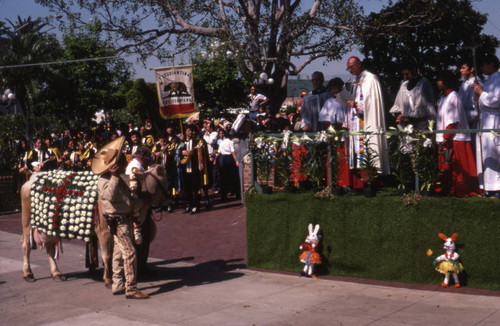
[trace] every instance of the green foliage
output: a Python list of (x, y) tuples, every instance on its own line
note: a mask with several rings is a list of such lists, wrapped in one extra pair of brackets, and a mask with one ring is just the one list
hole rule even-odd
[(111, 116), (113, 120), (116, 124), (125, 123), (125, 124), (129, 122), (130, 121), (139, 121), (139, 116), (136, 114), (132, 113), (126, 108), (123, 108), (119, 109), (113, 110)]
[[(355, 34), (362, 22), (361, 9), (355, 0), (333, 0), (320, 2), (283, 0), (277, 2), (263, 1), (256, 2), (234, 1), (211, 3), (201, 0), (187, 1), (148, 1), (130, 0), (116, 2), (100, 1), (46, 0), (35, 0), (55, 12), (64, 12), (69, 16), (76, 17), (80, 25), (88, 22), (80, 16), (89, 16), (100, 20), (100, 26), (120, 45), (122, 50), (139, 54), (143, 60), (154, 54), (165, 61), (170, 61), (172, 56), (193, 51), (200, 51), (215, 41), (224, 45), (237, 57), (238, 71), (243, 75), (252, 75), (252, 80), (261, 72), (265, 72), (276, 81), (270, 88), (271, 105), (276, 111), (286, 97), (286, 87), (288, 76), (298, 74), (312, 62), (318, 59), (329, 60), (337, 60), (350, 50), (355, 41)], [(216, 97), (238, 95), (239, 89), (232, 89), (231, 93), (218, 93), (215, 88), (209, 87), (208, 92), (215, 92)], [(207, 103), (206, 107), (217, 110), (222, 103)]]
[(258, 179), (262, 181), (267, 185), (269, 179), (271, 174), (276, 154), (275, 145), (273, 142), (273, 138), (268, 137), (265, 135), (259, 137), (250, 139), (250, 145), (252, 149), (254, 157)]
[(139, 116), (142, 123), (148, 118), (152, 119), (152, 121), (161, 121), (158, 111), (159, 106), (158, 101), (156, 86), (154, 83), (146, 83), (142, 78), (134, 81), (130, 89), (126, 93), (126, 106), (128, 111), (133, 115)]
[(396, 92), (399, 87), (401, 79), (400, 69), (398, 65), (403, 60), (414, 60), (420, 68), (422, 75), (432, 80), (440, 70), (456, 67), (461, 64), (460, 59), (471, 59), (472, 51), (466, 47), (471, 41), (471, 37), (480, 40), (483, 44), (481, 51), (493, 52), (500, 43), (495, 36), (480, 34), (487, 20), (485, 15), (474, 10), (470, 0), (438, 0), (434, 1), (408, 0), (401, 0), (388, 5), (378, 13), (372, 13), (368, 18), (361, 37), (361, 51), (367, 59), (365, 64), (367, 68), (376, 71), (384, 85), (388, 86), (392, 92)]
[(293, 143), (289, 142), (287, 147), (283, 149), (280, 145), (276, 157), (275, 163), (276, 173), (277, 178), (278, 176), (279, 181), (283, 186), (287, 187), (292, 185), (291, 174), (292, 168), (291, 170), (292, 158), (292, 144)]
[[(51, 115), (55, 118), (71, 123), (82, 125), (90, 120), (96, 111), (103, 109), (112, 110), (125, 106), (125, 100), (121, 86), (129, 80), (129, 65), (122, 59), (116, 59), (110, 59), (79, 62), (58, 66), (57, 74), (50, 80), (49, 87), (44, 95), (43, 102), (39, 104), (41, 113)], [(90, 25), (83, 31), (72, 29), (67, 30), (62, 42), (63, 52), (58, 60), (71, 60), (115, 56), (115, 49), (108, 43), (101, 40), (101, 32), (98, 25)]]
[(377, 169), (375, 165), (376, 159), (378, 158), (378, 154), (373, 150), (372, 144), (370, 141), (370, 136), (366, 134), (363, 139), (364, 151), (360, 159), (360, 178), (364, 184), (369, 186), (373, 184), (376, 180), (379, 174), (378, 175)]
[(17, 115), (10, 114), (6, 115), (0, 115), (0, 126), (2, 126), (0, 129), (0, 139), (19, 139), (24, 138), (24, 131), (25, 121), (23, 115)]
[[(8, 66), (37, 64), (41, 62), (47, 62), (52, 61), (60, 55), (61, 51), (60, 47), (54, 34), (50, 34), (45, 31), (46, 23), (39, 19), (33, 20), (31, 18), (23, 19), (17, 16), (17, 21), (13, 22), (8, 20), (10, 26), (4, 25), (2, 29), (3, 34), (3, 41), (2, 56), (0, 56), (0, 65)], [(16, 94), (17, 104), (27, 123), (26, 124), (25, 132), (26, 136), (31, 137), (31, 132), (29, 125), (32, 108), (41, 96), (49, 89), (48, 84), (54, 73), (53, 66), (42, 65), (40, 66), (6, 68), (0, 70), (0, 79), (4, 88), (9, 88)]]
[(398, 184), (398, 189), (405, 190), (411, 187), (414, 182), (414, 174), (411, 161), (411, 157), (409, 153), (404, 153), (401, 149), (401, 145), (402, 139), (406, 135), (399, 133), (391, 136), (388, 141), (389, 149), (390, 157), (389, 155), (391, 172), (395, 179)]
[(0, 175), (9, 175), (14, 167), (17, 159), (14, 148), (13, 144), (6, 139), (0, 139)]
[[(117, 109), (125, 106), (125, 99), (122, 87), (127, 82), (129, 75), (129, 65), (122, 59), (87, 61), (57, 65), (43, 65), (24, 68), (0, 69), (0, 77), (4, 88), (8, 87), (16, 94), (17, 102), (26, 122), (26, 129), (30, 126), (34, 133), (30, 129), (29, 134), (41, 135), (70, 126), (86, 126), (96, 111), (103, 109), (110, 110)], [(12, 25), (4, 30), (5, 37), (2, 41), (5, 45), (4, 54), (0, 59), (1, 65), (17, 65), (102, 57), (115, 55), (115, 50), (110, 44), (101, 40), (101, 32), (99, 24), (89, 25), (83, 32), (70, 28), (66, 32), (60, 45), (55, 36), (45, 31), (46, 24), (40, 19), (19, 19), (15, 22), (9, 22)]]
[(320, 188), (326, 185), (326, 170), (327, 162), (328, 144), (325, 142), (321, 142), (313, 141), (306, 144), (308, 151), (305, 158), (304, 162), (304, 168), (307, 173), (308, 177), (313, 181), (316, 188)]
[(238, 66), (235, 60), (226, 58), (221, 52), (210, 60), (201, 58), (201, 56), (197, 56), (192, 60), (195, 65), (193, 77), (194, 81), (195, 97), (202, 116), (210, 117), (219, 116), (228, 108), (235, 108), (244, 106), (244, 102), (245, 96), (248, 92), (250, 84), (239, 72)]
[[(418, 205), (405, 206), (401, 197), (390, 191), (382, 191), (374, 198), (368, 199), (362, 196), (348, 195), (326, 200), (316, 199), (312, 193), (289, 194), (279, 193), (264, 196), (256, 194), (246, 196), (247, 216), (247, 241), (248, 265), (252, 267), (299, 272), (303, 267), (298, 258), (301, 252), (297, 249), (307, 234), (307, 224), (321, 224), (323, 265), (318, 266), (318, 272), (330, 275), (368, 278), (380, 280), (440, 284), (443, 276), (434, 270), (432, 263), (436, 256), (443, 253), (443, 241), (436, 236), (439, 232), (449, 235), (458, 231), (457, 248), (465, 268), (465, 275), (461, 275), (463, 286), (500, 290), (500, 280), (495, 276), (500, 264), (500, 257), (496, 254), (497, 246), (495, 241), (500, 224), (500, 213), (498, 200), (479, 198), (440, 198), (424, 197), (419, 200)], [(435, 254), (427, 256), (427, 249), (431, 249)]]

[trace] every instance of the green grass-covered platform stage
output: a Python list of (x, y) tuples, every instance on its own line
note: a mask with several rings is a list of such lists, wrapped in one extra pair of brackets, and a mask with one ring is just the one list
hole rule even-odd
[[(295, 193), (251, 194), (246, 195), (248, 263), (250, 267), (298, 272), (304, 267), (298, 258), (301, 252), (299, 247), (306, 237), (308, 223), (320, 224), (322, 237), (320, 251), (324, 262), (315, 269), (318, 275), (348, 276), (390, 281), (439, 284), (443, 278), (434, 268), (432, 263), (436, 257), (444, 253), (443, 241), (436, 235), (440, 232), (449, 236), (456, 231), (459, 235), (456, 245), (466, 272), (459, 275), (462, 286), (500, 290), (500, 200), (493, 198), (456, 198), (422, 197), (416, 205), (405, 206), (401, 195), (394, 189), (383, 189), (373, 198), (352, 194), (325, 199), (316, 198), (312, 192)], [(428, 248), (432, 250), (431, 256), (427, 255)]]

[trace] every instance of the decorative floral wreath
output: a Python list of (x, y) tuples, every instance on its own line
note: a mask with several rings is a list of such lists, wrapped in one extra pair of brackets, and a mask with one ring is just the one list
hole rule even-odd
[(95, 213), (95, 206), (97, 202), (97, 183), (99, 176), (90, 171), (73, 172), (73, 171), (56, 170), (39, 173), (31, 188), (31, 225), (50, 236), (54, 236), (67, 239), (72, 239), (76, 238), (89, 242), (92, 230)]

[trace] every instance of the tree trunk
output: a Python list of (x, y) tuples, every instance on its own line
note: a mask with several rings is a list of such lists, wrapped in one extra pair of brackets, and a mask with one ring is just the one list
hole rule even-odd
[(285, 70), (276, 70), (272, 76), (275, 81), (271, 88), (271, 93), (269, 94), (270, 102), (269, 102), (272, 112), (278, 112), (283, 103), (287, 96), (287, 91), (288, 75)]

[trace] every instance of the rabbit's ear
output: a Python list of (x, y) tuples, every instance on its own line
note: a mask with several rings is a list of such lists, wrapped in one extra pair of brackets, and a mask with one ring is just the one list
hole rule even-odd
[(309, 235), (310, 234), (314, 233), (313, 232), (313, 225), (310, 223), (308, 226)]
[(448, 237), (445, 235), (441, 233), (438, 233), (438, 237), (439, 237), (444, 241), (446, 241)]
[(458, 237), (458, 233), (454, 233), (451, 237), (451, 239), (454, 243)]
[(318, 224), (316, 224), (314, 230), (314, 234), (317, 235), (320, 228), (320, 225)]

